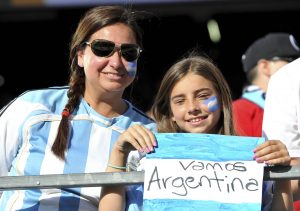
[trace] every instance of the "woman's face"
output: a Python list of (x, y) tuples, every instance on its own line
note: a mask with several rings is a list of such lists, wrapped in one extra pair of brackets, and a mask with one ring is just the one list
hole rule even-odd
[[(78, 65), (84, 68), (86, 79), (86, 87), (85, 94), (94, 95), (105, 93), (114, 93), (121, 97), (125, 88), (131, 84), (134, 79), (136, 70), (136, 60), (129, 62), (122, 57), (119, 50), (115, 50), (110, 56), (104, 57), (97, 56), (92, 52), (91, 45), (87, 45), (83, 50), (78, 52)], [(122, 44), (136, 44), (136, 40), (133, 31), (127, 26), (121, 23), (116, 24), (110, 25), (102, 28), (93, 34), (88, 42), (91, 43), (96, 39), (108, 40), (116, 44), (117, 48)], [(127, 70), (130, 69), (130, 72)]]
[(182, 131), (186, 132), (195, 133), (210, 133), (212, 134), (217, 132), (217, 126), (221, 113), (220, 105), (217, 98), (217, 94), (211, 82), (199, 75), (193, 73), (189, 73), (177, 82), (171, 92), (170, 100), (170, 104), (172, 115), (172, 120), (176, 122), (176, 123)]

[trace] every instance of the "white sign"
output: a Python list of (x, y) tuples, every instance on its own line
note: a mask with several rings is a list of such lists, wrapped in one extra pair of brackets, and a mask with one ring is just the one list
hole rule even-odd
[(186, 159), (146, 159), (145, 164), (144, 199), (166, 199), (211, 200), (229, 203), (254, 202), (260, 203), (261, 199), (263, 175), (263, 165), (258, 164), (254, 161), (243, 161), (215, 162)]

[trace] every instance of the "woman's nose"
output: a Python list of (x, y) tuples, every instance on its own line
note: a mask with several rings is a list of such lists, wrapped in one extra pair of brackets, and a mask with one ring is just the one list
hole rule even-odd
[(122, 60), (122, 58), (119, 50), (117, 49), (116, 49), (113, 54), (109, 57), (111, 66), (115, 68), (113, 69), (118, 69), (119, 67), (123, 65)]

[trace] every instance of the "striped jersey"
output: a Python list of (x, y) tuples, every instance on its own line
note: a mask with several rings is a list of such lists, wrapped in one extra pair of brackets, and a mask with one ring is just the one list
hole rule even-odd
[[(51, 88), (25, 92), (1, 110), (0, 115), (0, 176), (44, 175), (51, 174), (60, 174), (83, 173), (104, 172), (106, 168), (110, 152), (115, 142), (121, 133), (133, 124), (142, 124), (151, 130), (155, 130), (155, 125), (153, 121), (127, 101), (128, 109), (124, 114), (114, 118), (108, 118), (101, 115), (91, 108), (82, 97), (79, 107), (70, 115), (71, 123), (70, 136), (65, 158), (65, 161), (59, 159), (52, 153), (51, 148), (55, 139), (61, 118), (61, 113), (65, 106), (68, 100), (67, 95), (68, 87), (53, 87)], [(101, 189), (101, 187), (74, 187), (76, 188), (52, 189), (14, 190), (3, 192), (0, 201), (0, 211), (20, 210), (33, 211), (50, 211), (82, 210), (86, 211), (91, 210), (98, 210), (98, 206)]]

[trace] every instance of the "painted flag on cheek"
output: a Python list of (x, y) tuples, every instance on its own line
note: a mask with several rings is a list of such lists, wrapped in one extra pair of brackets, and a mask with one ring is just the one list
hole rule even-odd
[(210, 98), (206, 99), (203, 103), (203, 105), (207, 106), (207, 108), (209, 112), (213, 112), (217, 111), (220, 107), (217, 96), (211, 96)]
[(136, 60), (132, 62), (128, 62), (127, 70), (129, 77), (135, 77), (137, 70), (137, 60)]
[(219, 211), (223, 210), (230, 211), (261, 211), (261, 205), (264, 164), (259, 164), (253, 160), (253, 149), (264, 141), (264, 138), (252, 137), (244, 137), (206, 134), (180, 133), (158, 133), (156, 136), (158, 142), (158, 146), (153, 153), (146, 155), (145, 166), (144, 191), (143, 211), (163, 211), (167, 210), (178, 211), (189, 211), (200, 210)]

